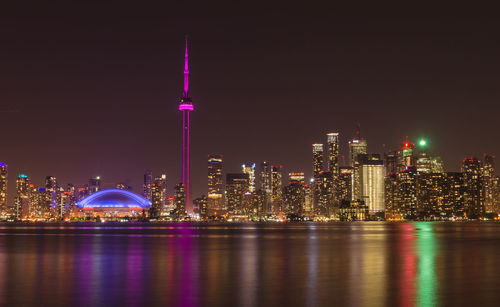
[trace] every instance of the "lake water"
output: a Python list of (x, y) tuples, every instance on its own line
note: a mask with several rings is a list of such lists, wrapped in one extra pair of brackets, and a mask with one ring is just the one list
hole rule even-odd
[(355, 223), (200, 224), (191, 223), (149, 224), (42, 224), (36, 225), (0, 224), (0, 306), (36, 305), (41, 306), (71, 305), (76, 306), (116, 305), (133, 306), (353, 306), (500, 306), (500, 223), (437, 223), (425, 222), (403, 223), (363, 222)]

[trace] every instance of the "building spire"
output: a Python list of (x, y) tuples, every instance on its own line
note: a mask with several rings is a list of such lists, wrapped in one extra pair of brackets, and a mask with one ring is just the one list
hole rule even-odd
[(183, 98), (189, 98), (189, 77), (188, 58), (188, 40), (186, 35), (185, 42), (185, 58), (184, 77), (184, 85)]

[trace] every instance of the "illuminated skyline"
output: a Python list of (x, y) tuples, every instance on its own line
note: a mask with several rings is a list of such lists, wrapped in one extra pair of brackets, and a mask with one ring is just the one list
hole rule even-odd
[[(47, 175), (54, 175), (61, 182), (79, 183), (82, 179), (101, 175), (107, 183), (125, 182), (139, 192), (145, 168), (169, 175), (169, 194), (175, 183), (181, 182), (180, 145), (182, 141), (179, 128), (182, 124), (177, 108), (183, 77), (184, 34), (190, 34), (191, 97), (196, 98), (196, 112), (191, 112), (190, 170), (202, 173), (206, 167), (206, 154), (223, 153), (227, 172), (238, 172), (242, 163), (266, 161), (283, 165), (284, 172), (301, 171), (310, 176), (310, 143), (326, 143), (322, 135), (330, 131), (340, 131), (340, 155), (348, 158), (347, 143), (356, 122), (360, 122), (371, 152), (383, 152), (384, 148), (397, 148), (403, 135), (417, 142), (422, 137), (430, 138), (429, 149), (440, 153), (449, 170), (460, 171), (462, 157), (500, 152), (500, 146), (495, 140), (498, 93), (494, 77), (500, 68), (496, 56), (500, 50), (498, 42), (487, 38), (495, 35), (497, 19), (488, 17), (488, 12), (471, 12), (471, 7), (449, 15), (449, 8), (437, 4), (431, 11), (417, 6), (408, 11), (373, 3), (361, 8), (350, 3), (284, 9), (272, 3), (265, 11), (254, 7), (236, 11), (235, 5), (196, 7), (180, 4), (157, 5), (152, 15), (122, 4), (123, 16), (113, 6), (106, 16), (87, 10), (84, 15), (67, 18), (64, 11), (41, 6), (39, 11), (4, 18), (1, 79), (2, 121), (7, 129), (2, 130), (2, 160), (9, 164), (11, 174), (28, 173), (37, 182)], [(205, 192), (206, 177), (191, 175), (192, 197)], [(15, 190), (14, 180), (9, 180), (9, 191)], [(46, 136), (49, 132), (57, 138), (50, 142)]]

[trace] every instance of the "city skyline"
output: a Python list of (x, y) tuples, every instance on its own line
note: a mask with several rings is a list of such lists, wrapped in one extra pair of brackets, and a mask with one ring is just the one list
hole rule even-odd
[[(118, 16), (88, 19), (82, 16), (71, 21), (56, 15), (50, 22), (36, 16), (5, 19), (5, 48), (0, 52), (5, 60), (0, 73), (3, 123), (8, 129), (2, 129), (2, 160), (9, 164), (10, 173), (27, 173), (41, 184), (46, 175), (56, 176), (60, 182), (83, 183), (88, 178), (101, 175), (106, 183), (124, 182), (140, 192), (144, 170), (151, 169), (156, 174), (167, 173), (169, 195), (176, 183), (180, 182), (178, 100), (182, 86), (182, 59), (184, 46), (180, 43), (186, 33), (192, 38), (191, 50), (192, 90), (197, 102), (197, 112), (193, 113), (192, 142), (192, 170), (201, 175), (193, 177), (193, 198), (206, 191), (206, 154), (218, 153), (225, 155), (225, 172), (238, 172), (242, 163), (265, 161), (284, 166), (284, 173), (301, 170), (310, 178), (310, 143), (323, 142), (324, 133), (340, 131), (340, 154), (348, 160), (347, 141), (355, 134), (356, 122), (360, 122), (371, 152), (382, 152), (383, 146), (395, 149), (406, 135), (415, 140), (423, 136), (431, 140), (430, 147), (441, 155), (448, 170), (459, 171), (463, 157), (499, 152), (499, 145), (494, 141), (498, 93), (491, 74), (498, 69), (498, 61), (481, 61), (497, 53), (498, 45), (490, 40), (486, 43), (481, 35), (488, 35), (491, 19), (476, 16), (465, 22), (456, 16), (439, 16), (416, 9), (397, 28), (390, 25), (399, 18), (381, 8), (357, 10), (346, 6), (328, 13), (309, 8), (304, 11), (281, 11), (276, 6), (263, 13), (258, 24), (245, 25), (257, 14), (252, 10), (231, 14), (232, 6), (219, 11), (210, 10), (207, 19), (205, 10), (191, 10), (188, 17), (166, 12), (167, 18), (125, 18)], [(418, 12), (428, 17), (424, 23), (410, 17)], [(333, 14), (324, 20), (318, 14)], [(399, 46), (397, 53), (390, 48), (395, 44)], [(121, 35), (110, 35), (119, 28)], [(296, 16), (302, 16), (301, 22), (296, 23)], [(11, 180), (9, 190), (15, 189)]]

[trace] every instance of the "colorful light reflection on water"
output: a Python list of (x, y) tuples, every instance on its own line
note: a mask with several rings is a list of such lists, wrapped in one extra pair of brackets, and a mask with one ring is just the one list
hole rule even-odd
[(492, 223), (418, 223), (259, 224), (185, 224), (143, 225), (106, 224), (102, 228), (85, 225), (0, 225), (0, 306), (33, 305), (126, 305), (191, 306), (208, 305), (231, 306), (368, 306), (421, 306), (477, 304), (482, 306), (495, 305), (500, 298), (500, 292), (495, 290), (500, 284), (500, 228), (500, 224)]

